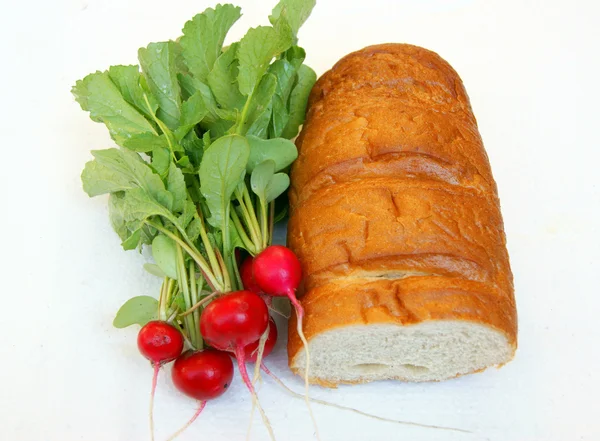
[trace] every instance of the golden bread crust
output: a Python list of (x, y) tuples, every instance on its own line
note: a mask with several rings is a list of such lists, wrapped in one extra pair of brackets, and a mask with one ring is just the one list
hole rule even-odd
[[(298, 293), (305, 311), (304, 329), (307, 339), (337, 327), (359, 324), (391, 323), (409, 325), (431, 320), (463, 320), (487, 325), (505, 334), (510, 344), (516, 348), (517, 319), (512, 278), (496, 186), (466, 92), (459, 77), (450, 65), (433, 52), (415, 46), (400, 44), (386, 44), (368, 47), (345, 57), (318, 80), (311, 93), (306, 123), (297, 141), (299, 156), (292, 169), (290, 196), (291, 215), (288, 227), (288, 244), (300, 258), (304, 274), (304, 286)], [(290, 366), (294, 369), (294, 358), (302, 348), (293, 317), (289, 326), (288, 354)], [(314, 382), (329, 386), (336, 385), (326, 379), (312, 378)]]

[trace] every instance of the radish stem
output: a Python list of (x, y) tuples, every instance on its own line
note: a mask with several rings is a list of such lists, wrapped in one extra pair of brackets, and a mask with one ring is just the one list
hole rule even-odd
[(261, 231), (256, 213), (254, 209), (254, 205), (248, 189), (245, 183), (243, 186), (242, 195), (246, 208), (247, 208), (246, 213), (248, 213), (249, 219), (246, 220), (251, 224), (255, 232), (255, 236), (256, 254), (263, 250), (261, 236)]
[(198, 265), (207, 283), (214, 291), (216, 287), (222, 288), (222, 284), (217, 281), (208, 264), (195, 247), (189, 245), (167, 229), (162, 226), (147, 220), (145, 222), (149, 225), (155, 228), (173, 240), (183, 248)]
[(223, 292), (229, 292), (231, 289), (231, 281), (228, 269), (225, 261), (224, 260), (222, 255), (218, 249), (217, 248), (216, 253), (217, 259), (221, 267), (223, 273), (224, 279), (224, 287), (222, 291)]
[(167, 441), (172, 441), (180, 435), (188, 428), (189, 428), (202, 412), (206, 405), (207, 401), (200, 401), (199, 407), (195, 413), (187, 423), (176, 432), (167, 439)]
[[(190, 294), (186, 268), (182, 251), (182, 247), (176, 244), (177, 258), (177, 265), (176, 267), (178, 279), (183, 293), (183, 297), (186, 308), (190, 309), (192, 305), (192, 302)], [(197, 335), (198, 334), (195, 330), (194, 317), (189, 315), (184, 317), (185, 322), (190, 339), (194, 348), (198, 349)]]
[[(198, 304), (197, 286), (195, 268), (194, 263), (190, 261), (189, 270), (189, 277), (191, 300), (192, 304)], [(199, 312), (196, 308), (192, 315), (193, 319), (194, 330), (196, 342), (196, 349), (201, 350), (203, 346), (203, 343), (199, 328), (199, 321), (200, 319)]]
[(184, 317), (190, 314), (200, 307), (201, 306), (209, 302), (215, 298), (217, 296), (222, 294), (218, 292), (214, 292), (202, 299), (195, 304), (189, 309), (179, 315), (180, 317)]
[(224, 282), (224, 278), (217, 260), (216, 255), (206, 232), (205, 227), (204, 220), (201, 214), (201, 211), (197, 209), (198, 218), (200, 222), (200, 236), (203, 244), (206, 250), (210, 263), (213, 272), (218, 280), (222, 283)]
[(235, 209), (231, 209), (231, 216), (237, 231), (244, 245), (248, 250), (252, 254), (256, 254), (254, 243), (252, 241), (245, 232), (245, 228), (243, 227)]
[(275, 201), (271, 201), (269, 205), (269, 228), (268, 243), (271, 244), (273, 243), (274, 221), (275, 216), (274, 212), (275, 208)]
[(245, 222), (252, 241), (254, 245), (254, 255), (258, 253), (260, 248), (260, 230), (256, 220), (256, 216), (252, 217), (244, 200), (244, 195), (237, 190), (236, 191), (236, 197), (239, 203), (243, 218)]
[(262, 242), (262, 246), (261, 250), (266, 248), (268, 246), (269, 228), (269, 222), (268, 218), (267, 205), (261, 199), (260, 203), (261, 225)]

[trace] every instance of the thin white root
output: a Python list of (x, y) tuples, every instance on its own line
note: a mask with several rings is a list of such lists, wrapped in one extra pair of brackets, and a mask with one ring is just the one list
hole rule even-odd
[(259, 378), (260, 380), (260, 368), (262, 361), (266, 342), (267, 342), (270, 330), (270, 323), (268, 323), (265, 332), (261, 336), (259, 340), (259, 344), (257, 350), (257, 355), (254, 372), (253, 381), (254, 385)]
[[(262, 362), (262, 358), (266, 341), (267, 341), (270, 329), (270, 325), (268, 322), (267, 328), (259, 340), (259, 344), (257, 350), (257, 360), (255, 364), (254, 374), (252, 382), (253, 386), (257, 381), (261, 379), (260, 372), (260, 367)], [(247, 441), (250, 439), (250, 435), (256, 403), (253, 399), (252, 405), (249, 424), (248, 426), (246, 438)]]
[(149, 417), (150, 433), (150, 437), (151, 441), (154, 441), (154, 424), (153, 413), (155, 390), (156, 390), (158, 374), (160, 369), (160, 363), (153, 363), (153, 373), (151, 390), (149, 408)]
[(259, 400), (252, 383), (248, 375), (245, 363), (245, 354), (243, 348), (237, 348), (235, 353), (238, 364), (239, 371), (243, 381), (252, 395), (253, 403), (255, 402), (260, 414), (264, 424), (268, 431), (271, 440), (275, 441), (275, 437), (270, 423), (267, 416), (262, 407)]
[[(336, 408), (341, 410), (350, 411), (363, 416), (385, 422), (431, 429), (453, 431), (472, 434), (474, 432), (464, 429), (456, 428), (432, 425), (410, 422), (381, 417), (371, 414), (349, 407), (332, 403), (323, 400), (312, 398), (308, 398), (313, 402), (319, 404)], [(304, 396), (294, 391), (287, 386), (262, 363), (261, 367), (266, 374), (291, 395), (300, 399), (304, 399)]]
[(320, 441), (320, 437), (316, 420), (310, 405), (309, 392), (309, 379), (310, 357), (308, 343), (303, 332), (303, 320), (304, 312), (302, 307), (295, 296), (295, 295), (292, 291), (288, 296), (296, 312), (297, 332), (303, 344), (306, 354), (306, 358), (304, 378), (305, 384), (305, 400), (315, 431), (315, 435), (318, 441)]
[(199, 407), (195, 413), (189, 421), (182, 427), (167, 439), (167, 441), (172, 441), (180, 435), (188, 428), (189, 428), (198, 417), (203, 410), (206, 405), (207, 401), (201, 401)]

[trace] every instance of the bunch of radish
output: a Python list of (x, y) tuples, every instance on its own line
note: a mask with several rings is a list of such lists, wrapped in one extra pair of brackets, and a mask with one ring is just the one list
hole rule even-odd
[[(199, 402), (198, 410), (187, 424), (174, 435), (171, 440), (191, 424), (199, 415), (209, 400), (219, 397), (227, 390), (233, 378), (233, 363), (230, 355), (236, 359), (241, 378), (252, 395), (272, 438), (274, 438), (268, 419), (259, 403), (253, 384), (247, 372), (246, 362), (256, 362), (271, 374), (261, 360), (270, 354), (277, 340), (277, 329), (275, 323), (269, 315), (269, 306), (273, 296), (285, 296), (290, 299), (298, 317), (298, 331), (302, 339), (306, 341), (302, 332), (303, 309), (296, 298), (295, 292), (301, 280), (301, 266), (295, 254), (284, 246), (270, 245), (255, 257), (248, 256), (239, 268), (245, 289), (217, 295), (204, 307), (200, 316), (199, 330), (207, 347), (200, 350), (191, 349), (184, 352), (184, 337), (178, 326), (166, 321), (151, 321), (142, 327), (138, 335), (138, 347), (142, 355), (152, 363), (154, 370), (151, 395), (150, 414), (151, 433), (154, 432), (152, 415), (153, 399), (160, 367), (166, 363), (175, 361), (172, 370), (172, 380), (178, 390)], [(308, 380), (308, 366), (305, 374)]]

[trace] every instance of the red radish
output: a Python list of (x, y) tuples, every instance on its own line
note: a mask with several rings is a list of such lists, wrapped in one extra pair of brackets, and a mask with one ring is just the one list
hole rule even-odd
[(200, 330), (206, 342), (217, 349), (234, 353), (238, 363), (238, 367), (243, 380), (253, 397), (253, 402), (257, 403), (259, 410), (272, 439), (274, 438), (270, 424), (258, 400), (252, 383), (249, 378), (245, 364), (246, 360), (245, 347), (258, 341), (267, 328), (269, 318), (267, 306), (260, 296), (250, 291), (242, 290), (225, 295), (209, 303), (203, 311), (200, 320)]
[(173, 366), (172, 373), (172, 379), (175, 386), (178, 390), (187, 395), (200, 401), (205, 401), (213, 399), (223, 394), (227, 389), (231, 383), (233, 376), (233, 364), (231, 358), (227, 353), (208, 348), (197, 352), (187, 351), (177, 358)]
[(137, 341), (139, 352), (146, 358), (151, 361), (154, 369), (151, 391), (149, 417), (150, 423), (151, 439), (154, 440), (153, 406), (158, 374), (161, 365), (171, 361), (178, 357), (182, 352), (184, 344), (183, 336), (178, 329), (166, 322), (162, 321), (151, 321), (142, 327), (138, 334)]
[(239, 269), (240, 275), (244, 288), (249, 291), (260, 294), (261, 290), (256, 283), (252, 274), (253, 256), (248, 256), (243, 262)]
[(269, 318), (267, 306), (259, 295), (245, 290), (230, 293), (214, 300), (203, 310), (200, 321), (200, 330), (207, 343), (220, 350), (243, 354), (243, 348), (248, 345), (257, 341), (266, 330)]
[(252, 265), (254, 280), (263, 292), (272, 296), (287, 296), (292, 304), (295, 310), (297, 318), (297, 332), (304, 346), (306, 354), (306, 360), (304, 377), (305, 383), (305, 400), (315, 427), (317, 439), (319, 438), (319, 434), (314, 416), (311, 410), (308, 394), (309, 384), (309, 372), (310, 360), (308, 344), (303, 332), (303, 324), (304, 311), (301, 305), (296, 298), (295, 292), (301, 282), (302, 274), (301, 265), (296, 255), (289, 248), (279, 245), (271, 245), (264, 250), (255, 257)]
[[(269, 331), (267, 339), (264, 346), (262, 358), (266, 358), (272, 351), (275, 345), (277, 340), (278, 334), (277, 328), (274, 320), (271, 317), (269, 320)], [(244, 348), (245, 357), (247, 362), (256, 362), (258, 351), (260, 339), (256, 342), (248, 345)]]
[(172, 368), (172, 379), (176, 388), (186, 395), (200, 401), (199, 408), (189, 421), (168, 439), (173, 440), (193, 423), (203, 410), (207, 401), (218, 397), (224, 393), (230, 385), (233, 378), (233, 364), (230, 357), (227, 353), (208, 348), (201, 351), (187, 351), (177, 358)]
[(151, 321), (142, 327), (138, 334), (137, 342), (139, 350), (143, 356), (149, 360), (154, 364), (163, 364), (171, 361), (177, 358), (182, 352), (184, 343), (183, 337), (180, 331), (169, 323), (162, 321)]
[(264, 250), (253, 259), (252, 265), (252, 269), (254, 280), (261, 291), (272, 296), (291, 296), (295, 298), (294, 292), (298, 287), (301, 281), (302, 275), (302, 271), (300, 263), (297, 257), (289, 248), (279, 245), (271, 245)]

